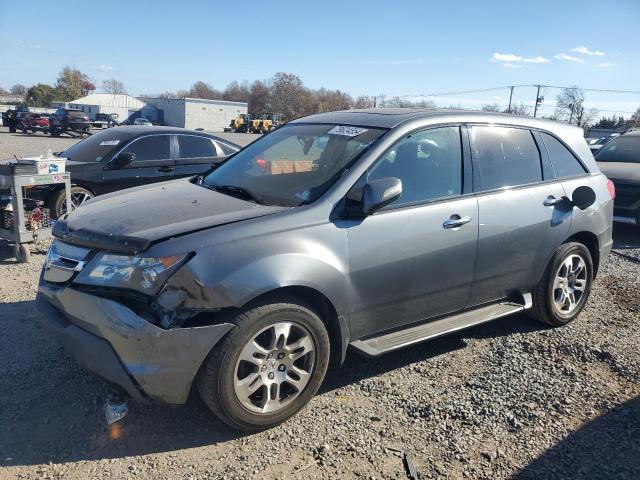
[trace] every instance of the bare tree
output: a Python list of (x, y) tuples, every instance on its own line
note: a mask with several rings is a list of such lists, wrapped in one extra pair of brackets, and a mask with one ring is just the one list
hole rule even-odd
[(501, 112), (502, 110), (497, 102), (492, 104), (486, 104), (481, 107), (481, 110), (487, 112)]
[(251, 85), (249, 89), (248, 105), (248, 109), (252, 114), (259, 115), (267, 113), (271, 113), (270, 108), (269, 89), (266, 83), (256, 79)]
[(12, 95), (16, 95), (25, 98), (28, 90), (24, 85), (20, 84), (15, 84), (10, 88), (10, 92)]
[(359, 96), (355, 99), (353, 107), (357, 109), (362, 109), (373, 108), (375, 101), (376, 100), (372, 97), (364, 95), (360, 95), (362, 96)]
[(348, 94), (339, 90), (329, 90), (322, 88), (313, 92), (319, 104), (319, 111), (322, 112), (344, 110), (350, 109), (353, 104), (353, 98)]
[(222, 96), (224, 100), (240, 102), (248, 102), (250, 93), (248, 82), (246, 80), (241, 83), (234, 81), (230, 82), (225, 89)]
[(270, 95), (273, 111), (282, 115), (284, 121), (287, 121), (317, 112), (319, 108), (319, 103), (315, 95), (306, 88), (301, 80), (296, 74), (280, 72), (275, 74), (271, 81)]
[(640, 127), (640, 106), (636, 111), (630, 118), (627, 122), (627, 126), (630, 128), (635, 128)]
[(190, 98), (213, 99), (222, 99), (222, 92), (221, 92), (210, 85), (202, 81), (196, 81), (190, 88), (188, 91), (180, 91), (176, 93), (176, 97), (181, 98), (190, 97)]
[(584, 91), (576, 85), (571, 87), (562, 89), (561, 93), (557, 96), (556, 115), (558, 119), (572, 123), (580, 124), (578, 117), (583, 114), (584, 110), (583, 105), (585, 98)]
[(509, 113), (514, 114), (512, 115), (529, 116), (531, 112), (531, 111), (530, 107), (522, 103), (513, 103), (511, 106), (510, 113), (508, 107), (504, 111), (504, 113)]
[(103, 81), (102, 88), (105, 93), (116, 94), (127, 94), (126, 89), (123, 83), (116, 79), (113, 78)]

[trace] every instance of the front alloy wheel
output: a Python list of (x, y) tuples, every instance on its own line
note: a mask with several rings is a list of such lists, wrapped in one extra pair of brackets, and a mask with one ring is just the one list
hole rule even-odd
[(262, 298), (231, 315), (224, 321), (235, 325), (204, 361), (196, 380), (201, 397), (213, 412), (227, 424), (238, 430), (255, 431), (266, 429), (278, 425), (302, 409), (313, 397), (322, 383), (329, 362), (330, 344), (326, 327), (319, 315), (302, 300), (288, 295), (275, 294)]
[(236, 377), (234, 388), (236, 395), (244, 407), (253, 412), (260, 413), (268, 413), (275, 412), (284, 408), (299, 396), (306, 386), (313, 371), (315, 363), (315, 349), (311, 335), (305, 327), (299, 324), (290, 322), (279, 322), (261, 330), (244, 347), (236, 363)]

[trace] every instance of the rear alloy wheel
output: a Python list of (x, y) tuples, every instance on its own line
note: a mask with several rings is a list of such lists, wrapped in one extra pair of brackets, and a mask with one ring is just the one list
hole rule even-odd
[[(71, 211), (82, 205), (87, 201), (94, 197), (94, 194), (85, 188), (78, 186), (71, 186), (71, 198), (72, 206)], [(55, 193), (51, 203), (50, 208), (52, 213), (56, 219), (67, 213), (66, 196), (65, 190), (63, 189)]]
[(300, 300), (289, 296), (272, 296), (244, 309), (227, 321), (236, 325), (220, 344), (216, 345), (203, 364), (197, 378), (197, 386), (203, 400), (221, 420), (237, 430), (256, 431), (266, 429), (278, 425), (302, 409), (316, 393), (324, 377), (328, 365), (330, 349), (328, 334), (323, 322), (313, 309)]
[(553, 326), (562, 326), (574, 320), (583, 309), (589, 296), (593, 277), (593, 262), (589, 251), (582, 243), (565, 243), (557, 249), (540, 282), (533, 292), (533, 307), (529, 311), (530, 315), (536, 319)]

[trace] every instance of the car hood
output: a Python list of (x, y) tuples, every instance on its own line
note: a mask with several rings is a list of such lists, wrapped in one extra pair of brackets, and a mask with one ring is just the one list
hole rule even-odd
[(597, 162), (599, 169), (610, 179), (614, 181), (618, 181), (622, 183), (640, 185), (640, 163), (609, 162)]
[(92, 199), (57, 222), (53, 234), (66, 242), (119, 252), (136, 253), (147, 248), (152, 242), (208, 228), (281, 212), (292, 207), (266, 206), (257, 204), (213, 191), (185, 180), (175, 180), (119, 191)]

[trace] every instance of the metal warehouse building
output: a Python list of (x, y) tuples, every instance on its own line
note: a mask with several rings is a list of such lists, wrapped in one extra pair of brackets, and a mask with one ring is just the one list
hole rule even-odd
[(111, 114), (118, 114), (118, 122), (122, 122), (140, 117), (148, 118), (153, 121), (156, 120), (156, 113), (154, 108), (149, 109), (144, 101), (126, 94), (118, 94), (96, 93), (68, 102), (56, 102), (53, 106), (82, 110), (94, 121), (98, 113)]
[(192, 129), (201, 128), (208, 131), (221, 131), (230, 124), (231, 120), (243, 113), (247, 114), (247, 103), (205, 99), (189, 98), (143, 98), (149, 107), (154, 107), (157, 111), (157, 119), (158, 123), (171, 126), (188, 128)]

